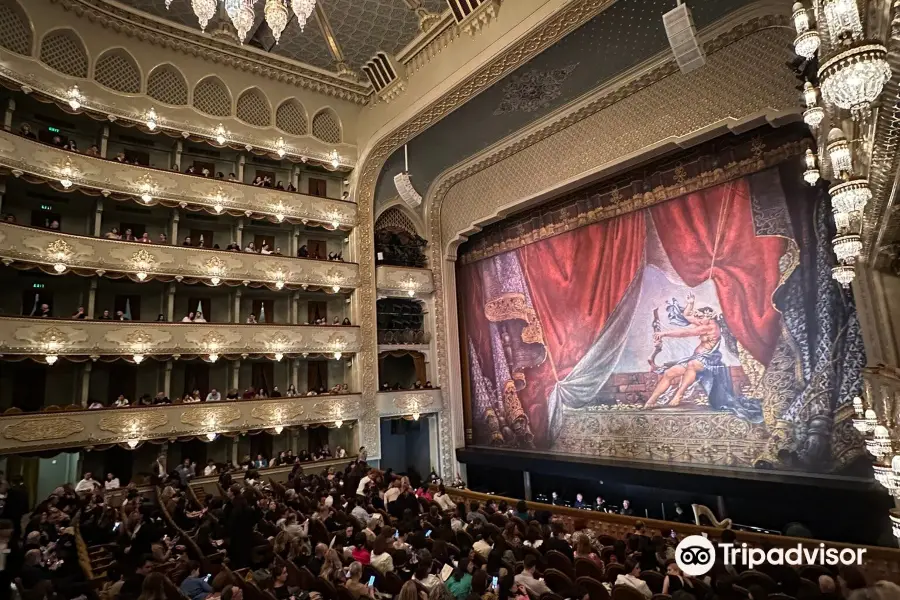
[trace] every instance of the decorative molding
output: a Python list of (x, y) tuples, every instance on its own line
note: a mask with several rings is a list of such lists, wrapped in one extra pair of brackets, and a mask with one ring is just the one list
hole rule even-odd
[(401, 391), (395, 392), (379, 392), (376, 397), (379, 415), (383, 417), (409, 416), (417, 414), (421, 415), (438, 412), (443, 408), (443, 399), (441, 389), (428, 390)]
[(285, 83), (328, 95), (362, 105), (367, 103), (370, 90), (367, 86), (345, 79), (280, 56), (258, 50), (250, 46), (223, 41), (207, 34), (173, 24), (105, 0), (50, 0), (66, 10), (121, 34), (218, 64), (224, 65)]
[(379, 296), (388, 297), (412, 297), (430, 294), (434, 291), (433, 276), (429, 269), (381, 265), (376, 268), (376, 277)]
[(501, 4), (501, 0), (482, 0), (482, 3), (461, 21), (458, 24), (462, 31), (474, 36), (478, 33), (485, 27), (489, 25), (492, 20), (496, 19)]
[(212, 324), (112, 321), (101, 320), (72, 321), (74, 320), (0, 317), (0, 353), (7, 355), (44, 356), (49, 355), (77, 357), (129, 357), (135, 354), (163, 357), (194, 357), (213, 353), (226, 358), (280, 353), (285, 355), (347, 353), (359, 352), (361, 346), (359, 328), (348, 326), (308, 326), (272, 324), (246, 325), (225, 323)]
[[(68, 270), (84, 275), (103, 274), (109, 276), (126, 275), (135, 281), (149, 281), (153, 279), (208, 283), (212, 277), (217, 277), (223, 284), (265, 286), (274, 289), (321, 289), (331, 294), (335, 285), (344, 290), (355, 288), (358, 282), (358, 266), (354, 263), (327, 261), (169, 245), (149, 244), (73, 235), (0, 222), (0, 262), (20, 268), (37, 267), (54, 274), (54, 265), (63, 263)], [(54, 253), (53, 248), (62, 248)]]
[(238, 183), (125, 164), (71, 152), (53, 147), (0, 130), (0, 167), (6, 168), (16, 176), (29, 175), (58, 184), (66, 167), (72, 172), (67, 177), (73, 186), (88, 190), (98, 190), (102, 195), (120, 199), (140, 198), (145, 184), (150, 184), (151, 201), (141, 205), (162, 205), (201, 208), (213, 214), (227, 213), (236, 216), (266, 217), (275, 222), (286, 221), (294, 223), (317, 223), (331, 229), (356, 227), (357, 221), (357, 206), (350, 202), (246, 185)]
[[(299, 397), (280, 400), (250, 400), (194, 405), (177, 404), (146, 407), (114, 408), (95, 410), (66, 410), (63, 417), (59, 412), (0, 415), (0, 455), (49, 449), (70, 448), (192, 436), (204, 436), (210, 433), (246, 432), (252, 430), (270, 430), (277, 427), (304, 426), (323, 424), (333, 425), (333, 418), (320, 418), (313, 407), (326, 401), (321, 397)], [(362, 414), (357, 395), (327, 397), (328, 401), (341, 404), (341, 418), (347, 422), (357, 421)]]

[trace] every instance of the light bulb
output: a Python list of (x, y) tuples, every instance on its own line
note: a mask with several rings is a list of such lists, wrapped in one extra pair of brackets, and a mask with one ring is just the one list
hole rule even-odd
[(137, 439), (128, 439), (127, 442), (128, 447), (133, 450), (134, 449), (138, 446), (140, 441)]
[(218, 434), (214, 432), (210, 432), (206, 434), (206, 438), (210, 441), (214, 441), (216, 439), (217, 435)]
[(215, 363), (218, 359), (219, 358), (218, 354), (214, 353), (210, 353), (208, 356), (209, 361)]
[(133, 357), (133, 361), (137, 364), (141, 364), (145, 358), (144, 355), (140, 354), (134, 354)]
[(58, 360), (58, 356), (54, 354), (50, 354), (45, 356), (45, 360), (47, 364), (51, 366), (55, 364)]
[(284, 428), (282, 425), (276, 425), (274, 428), (274, 430), (276, 434), (280, 434), (283, 432)]
[(278, 352), (274, 354), (274, 356), (275, 360), (280, 362), (283, 358), (284, 357), (283, 353)]
[(336, 293), (340, 292), (341, 288), (339, 285), (333, 285), (332, 288), (335, 293)]
[(143, 272), (139, 272), (136, 274), (138, 279), (143, 282), (147, 278), (148, 274), (147, 273), (142, 271)]
[(65, 264), (60, 263), (56, 263), (53, 268), (57, 273), (61, 273), (65, 272), (67, 268)]
[(342, 353), (340, 352), (334, 352), (333, 355), (336, 360), (340, 360), (342, 357)]
[(284, 281), (279, 279), (275, 281), (275, 285), (276, 289), (280, 290), (284, 288), (285, 283)]
[(343, 421), (339, 419), (335, 421), (335, 427), (339, 428), (343, 425)]

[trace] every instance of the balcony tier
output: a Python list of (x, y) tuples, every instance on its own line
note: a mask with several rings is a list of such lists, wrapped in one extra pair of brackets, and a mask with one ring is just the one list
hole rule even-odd
[(86, 275), (126, 275), (136, 281), (155, 279), (192, 282), (201, 281), (230, 284), (266, 285), (276, 289), (324, 289), (330, 292), (357, 288), (358, 280), (358, 265), (353, 263), (307, 259), (179, 246), (148, 244), (74, 235), (0, 222), (0, 261), (7, 265), (40, 267), (49, 273), (64, 273), (70, 270)]
[[(298, 223), (320, 225), (331, 229), (355, 227), (357, 223), (357, 208), (354, 203), (238, 183), (127, 164), (71, 152), (0, 130), (0, 167), (17, 176), (25, 176), (53, 182), (56, 187), (64, 187), (60, 180), (67, 180), (71, 186), (98, 191), (102, 194), (119, 200), (134, 199), (143, 204), (152, 205), (157, 203), (197, 210), (203, 209), (213, 214), (224, 214)], [(146, 202), (140, 199), (146, 193), (151, 199)]]
[(225, 358), (281, 354), (286, 355), (349, 353), (359, 352), (361, 345), (359, 328), (354, 326), (309, 326), (282, 324), (247, 325), (226, 323), (178, 323), (51, 319), (0, 317), (0, 354), (7, 356), (29, 356), (90, 357), (111, 356), (131, 357), (136, 354), (144, 356), (184, 358), (214, 354)]
[(434, 291), (433, 275), (430, 269), (383, 265), (376, 267), (376, 277), (378, 293), (380, 297), (414, 297), (418, 295), (427, 295)]
[(344, 395), (269, 399), (190, 404), (177, 404), (161, 406), (88, 410), (66, 410), (29, 414), (0, 414), (0, 454), (58, 448), (89, 446), (188, 436), (204, 436), (210, 433), (237, 432), (310, 424), (333, 424), (337, 421), (355, 421), (363, 415), (359, 394)]
[(423, 415), (440, 411), (443, 407), (442, 391), (438, 389), (421, 389), (419, 390), (411, 390), (384, 392), (377, 393), (376, 399), (379, 415), (383, 417), (389, 417)]

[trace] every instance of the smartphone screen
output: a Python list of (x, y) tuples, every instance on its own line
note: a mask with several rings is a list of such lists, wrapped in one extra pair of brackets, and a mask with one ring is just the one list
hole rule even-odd
[(121, 523), (122, 522), (116, 521), (113, 527), (113, 531), (118, 531), (121, 525)]
[(211, 574), (207, 574), (204, 578), (204, 579), (207, 583), (209, 582), (211, 578)]
[(367, 584), (368, 587), (373, 587), (375, 582), (375, 577), (373, 574), (372, 577), (371, 575)]
[(393, 537), (396, 539), (399, 539), (399, 531), (395, 531), (395, 533)]
[(426, 539), (427, 538), (431, 536), (432, 530), (427, 530), (425, 534)]
[(491, 583), (492, 588), (497, 589), (498, 587), (498, 577), (496, 576), (494, 576), (492, 580), (492, 585)]

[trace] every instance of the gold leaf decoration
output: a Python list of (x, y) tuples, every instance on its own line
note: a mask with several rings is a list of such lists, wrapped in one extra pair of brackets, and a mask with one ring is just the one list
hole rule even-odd
[(32, 442), (65, 438), (85, 430), (85, 425), (81, 422), (70, 418), (54, 417), (52, 418), (36, 418), (23, 420), (5, 427), (3, 431), (4, 438), (25, 442)]
[(163, 426), (169, 422), (168, 415), (159, 411), (150, 410), (137, 413), (127, 413), (110, 415), (102, 417), (99, 421), (98, 426), (101, 430), (123, 435), (140, 436), (148, 432)]
[(271, 403), (266, 403), (252, 408), (251, 415), (254, 418), (273, 425), (296, 419), (305, 412), (302, 406), (296, 402), (275, 402)]
[(240, 419), (241, 415), (240, 409), (232, 406), (221, 406), (217, 407), (201, 407), (188, 409), (181, 416), (181, 423), (213, 431), (218, 427), (222, 426)]

